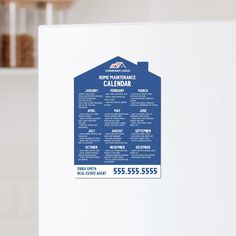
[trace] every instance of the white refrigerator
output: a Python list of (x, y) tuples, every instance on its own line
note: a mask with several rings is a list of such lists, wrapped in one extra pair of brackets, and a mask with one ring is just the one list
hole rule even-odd
[(42, 26), (39, 30), (39, 236), (95, 236), (236, 236), (236, 230), (236, 43), (236, 22), (190, 22), (184, 23), (98, 24), (58, 26)]

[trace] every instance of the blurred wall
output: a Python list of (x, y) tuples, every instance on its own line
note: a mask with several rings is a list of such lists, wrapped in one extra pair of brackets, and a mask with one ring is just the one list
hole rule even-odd
[(20, 76), (16, 73), (9, 73), (0, 69), (0, 236), (37, 236), (37, 146), (37, 84), (36, 73), (32, 74), (24, 73)]
[[(0, 236), (37, 236), (37, 121), (37, 82), (36, 75), (24, 75), (20, 77), (16, 75), (10, 77), (5, 74), (0, 72)], [(225, 20), (236, 19), (236, 0), (131, 0), (76, 0), (71, 12), (72, 16), (70, 20), (73, 23), (123, 22), (164, 21), (209, 20)]]
[(83, 23), (109, 22), (113, 22), (158, 21), (174, 21), (197, 20), (229, 20), (236, 19), (236, 15), (235, 11), (236, 7), (236, 0), (118, 0), (77, 0), (75, 3), (75, 8), (74, 17), (76, 22)]

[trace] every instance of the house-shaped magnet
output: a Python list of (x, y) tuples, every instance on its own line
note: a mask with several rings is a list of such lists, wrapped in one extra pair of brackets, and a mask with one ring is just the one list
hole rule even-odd
[(79, 166), (90, 165), (160, 165), (161, 161), (161, 145), (161, 78), (148, 70), (148, 62), (138, 62), (136, 64), (121, 57), (116, 57), (74, 78), (74, 164)]

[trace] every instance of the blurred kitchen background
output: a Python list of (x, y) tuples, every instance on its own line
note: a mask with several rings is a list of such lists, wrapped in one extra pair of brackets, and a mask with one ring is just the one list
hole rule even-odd
[(38, 200), (37, 188), (38, 170), (38, 132), (37, 127), (38, 123), (37, 76), (37, 28), (39, 24), (54, 24), (71, 23), (75, 24), (90, 23), (132, 22), (171, 21), (214, 20), (236, 20), (236, 0), (118, 0), (50, 0), (33, 1), (21, 0), (16, 1), (6, 0), (0, 0), (0, 99), (0, 236), (38, 236), (38, 230), (37, 218), (38, 212), (37, 206)]

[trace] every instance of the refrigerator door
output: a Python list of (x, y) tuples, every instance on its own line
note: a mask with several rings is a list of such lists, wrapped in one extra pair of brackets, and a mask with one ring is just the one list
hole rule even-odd
[[(201, 23), (117, 24), (56, 26), (42, 26), (39, 30), (39, 228), (40, 236), (79, 236), (212, 236), (236, 236), (236, 84), (236, 22), (202, 22)], [(129, 124), (123, 127), (109, 126), (117, 132), (123, 132), (126, 136), (126, 144), (118, 140), (113, 146), (109, 143), (110, 154), (105, 153), (107, 136), (106, 128), (101, 128), (98, 133), (95, 128), (82, 132), (77, 122), (88, 124), (90, 119), (89, 112), (96, 113), (101, 119), (92, 119), (95, 125), (106, 120), (104, 100), (99, 104), (91, 103), (83, 114), (85, 118), (80, 118), (81, 110), (80, 103), (86, 89), (95, 89), (90, 95), (94, 96), (96, 89), (102, 89), (101, 96), (105, 96), (116, 89), (129, 89), (128, 80), (133, 85), (136, 80), (121, 78), (128, 83), (121, 87), (116, 77), (98, 77), (114, 75), (116, 69), (122, 70), (142, 67), (147, 69), (148, 61), (148, 71), (147, 82), (142, 79), (135, 89), (149, 89), (158, 94), (152, 98), (157, 105), (151, 112), (152, 123), (149, 133), (148, 128), (134, 128)], [(148, 149), (147, 145), (156, 147), (153, 157), (137, 152), (140, 158), (131, 153), (133, 142), (130, 136), (141, 132), (146, 133), (149, 144), (136, 145), (134, 149)], [(116, 177), (115, 168), (120, 168), (116, 161), (120, 158), (125, 159), (123, 153), (128, 153), (129, 162), (123, 162), (120, 176)], [(96, 140), (82, 147), (79, 143), (83, 140), (89, 140), (88, 132), (97, 133)], [(158, 166), (157, 172), (160, 176), (151, 176), (145, 171), (153, 165)], [(132, 74), (139, 78), (146, 78), (146, 74), (138, 69)], [(137, 166), (138, 174), (129, 175), (129, 165)], [(126, 102), (128, 118), (135, 107)], [(87, 73), (82, 82), (75, 86), (75, 78), (82, 78)], [(104, 142), (101, 151), (93, 142)], [(90, 76), (103, 82), (104, 90), (96, 80), (90, 80)], [(116, 155), (117, 160), (110, 162), (109, 155)], [(153, 75), (155, 81), (150, 85), (148, 81)], [(82, 169), (86, 165), (97, 169)], [(111, 105), (113, 109), (109, 116), (118, 111)], [(133, 93), (129, 91), (127, 96), (137, 96)], [(138, 106), (143, 111), (150, 108)], [(143, 167), (145, 175), (139, 174)], [(103, 158), (101, 164), (96, 158)], [(82, 177), (94, 175), (90, 179)], [(141, 117), (139, 109), (137, 117)], [(142, 65), (137, 62), (147, 62)], [(92, 158), (92, 162), (86, 162)], [(153, 139), (150, 132), (154, 134)], [(128, 178), (118, 178), (124, 176)]]

